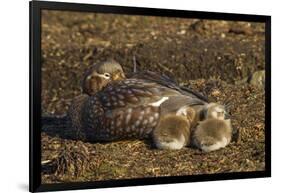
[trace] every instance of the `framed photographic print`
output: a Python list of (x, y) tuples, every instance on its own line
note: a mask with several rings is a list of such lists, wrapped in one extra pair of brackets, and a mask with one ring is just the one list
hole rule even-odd
[(271, 16), (144, 8), (36, 1), (30, 1), (30, 8), (30, 191), (46, 191), (174, 183), (266, 177), (271, 177), (271, 82)]

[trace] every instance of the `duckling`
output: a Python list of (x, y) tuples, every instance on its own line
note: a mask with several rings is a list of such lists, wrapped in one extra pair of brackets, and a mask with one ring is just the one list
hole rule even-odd
[(225, 119), (225, 114), (226, 114), (224, 106), (219, 104), (213, 103), (209, 103), (211, 104), (206, 105), (205, 111), (206, 119), (202, 121), (200, 121), (198, 125), (194, 130), (192, 135), (192, 139), (193, 145), (205, 152), (208, 152), (217, 150), (226, 146), (230, 143), (232, 135), (232, 128), (230, 119)]
[(180, 149), (189, 144), (190, 142), (191, 125), (196, 113), (193, 109), (187, 106), (186, 107), (182, 107), (175, 113), (167, 113), (163, 115), (162, 115), (157, 126), (156, 127), (153, 132), (153, 139), (154, 143), (158, 149), (168, 149), (175, 150)]

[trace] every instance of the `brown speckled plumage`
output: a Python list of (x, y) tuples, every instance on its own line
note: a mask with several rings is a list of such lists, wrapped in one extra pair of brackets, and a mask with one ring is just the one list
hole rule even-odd
[(76, 134), (77, 134), (79, 138), (85, 138), (85, 137), (81, 129), (82, 129), (82, 115), (81, 113), (84, 105), (86, 101), (89, 97), (89, 96), (85, 94), (81, 94), (73, 99), (71, 104), (68, 110), (67, 115), (68, 116), (70, 121), (71, 121), (71, 126), (76, 130)]

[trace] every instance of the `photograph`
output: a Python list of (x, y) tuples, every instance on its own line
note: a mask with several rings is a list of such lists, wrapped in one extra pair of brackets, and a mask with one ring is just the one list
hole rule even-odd
[(266, 171), (265, 141), (271, 139), (266, 139), (265, 115), (266, 103), (265, 91), (266, 67), (266, 22), (214, 19), (190, 18), (129, 14), (84, 12), (78, 11), (42, 9), (41, 14), (41, 128), (33, 128), (40, 131), (41, 157), (41, 184), (48, 184), (153, 178)]

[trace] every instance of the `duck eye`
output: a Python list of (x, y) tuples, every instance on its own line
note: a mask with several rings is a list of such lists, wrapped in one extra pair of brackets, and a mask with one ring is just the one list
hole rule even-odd
[(104, 73), (104, 75), (106, 78), (110, 78), (110, 74), (108, 73)]

